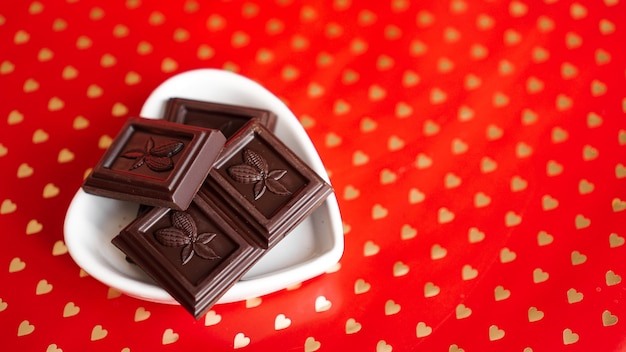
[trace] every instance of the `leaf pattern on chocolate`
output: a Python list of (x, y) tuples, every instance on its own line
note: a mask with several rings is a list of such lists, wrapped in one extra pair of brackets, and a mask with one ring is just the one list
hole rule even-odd
[(155, 146), (153, 138), (149, 137), (146, 142), (145, 149), (130, 149), (119, 156), (130, 159), (135, 159), (135, 161), (129, 170), (133, 170), (138, 168), (145, 164), (149, 168), (154, 171), (167, 171), (173, 168), (174, 165), (172, 157), (181, 151), (185, 145), (182, 141), (171, 140)]
[(197, 225), (190, 213), (179, 211), (173, 211), (171, 216), (172, 226), (160, 229), (155, 232), (155, 237), (160, 244), (166, 247), (183, 247), (181, 251), (181, 261), (182, 265), (187, 264), (195, 254), (204, 259), (211, 260), (220, 258), (208, 244), (216, 237), (216, 233), (209, 233), (209, 232), (198, 234)]
[(243, 156), (244, 163), (229, 167), (228, 172), (232, 179), (239, 183), (249, 184), (253, 183), (254, 200), (258, 200), (268, 190), (273, 193), (279, 195), (288, 195), (292, 193), (279, 181), (287, 174), (287, 170), (278, 169), (270, 171), (267, 161), (259, 154), (249, 149), (244, 149)]

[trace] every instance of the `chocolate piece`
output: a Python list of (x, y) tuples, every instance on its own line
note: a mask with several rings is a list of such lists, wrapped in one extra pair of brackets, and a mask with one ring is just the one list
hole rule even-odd
[(238, 227), (250, 234), (263, 248), (271, 248), (325, 200), (332, 191), (331, 187), (292, 151), (264, 126), (255, 122), (250, 122), (238, 133), (228, 141), (209, 174), (204, 185), (199, 192), (214, 200), (234, 222), (239, 223)]
[(198, 194), (186, 211), (162, 208), (153, 208), (139, 216), (125, 228), (111, 242), (124, 252), (130, 260), (140, 267), (198, 320), (233, 284), (239, 280), (266, 251), (234, 228), (220, 208), (204, 195)]
[(82, 187), (87, 193), (154, 206), (168, 207), (180, 210), (187, 208), (203, 182), (225, 142), (225, 138), (220, 131), (184, 125), (166, 121), (131, 117), (85, 181)]
[(168, 102), (166, 107), (165, 120), (207, 128), (218, 129), (229, 139), (248, 122), (252, 120), (256, 120), (273, 131), (276, 123), (276, 115), (269, 111), (261, 109), (225, 104), (186, 99), (178, 98), (171, 98)]

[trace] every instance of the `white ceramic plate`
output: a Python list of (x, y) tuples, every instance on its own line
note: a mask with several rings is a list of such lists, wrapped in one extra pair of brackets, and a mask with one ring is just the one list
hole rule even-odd
[[(137, 204), (91, 195), (79, 190), (68, 208), (64, 224), (65, 242), (71, 256), (80, 267), (94, 278), (130, 296), (153, 302), (177, 304), (175, 300), (137, 267), (128, 263), (124, 254), (111, 244), (111, 239), (134, 218), (138, 208)], [(321, 274), (338, 262), (343, 252), (343, 229), (336, 198), (333, 193), (325, 202), (275, 247), (271, 250), (239, 281), (217, 302), (226, 303), (261, 296), (293, 285)], [(276, 135), (328, 182), (328, 176), (316, 150), (298, 120), (282, 101), (256, 82), (231, 72), (211, 69), (199, 69), (182, 73), (168, 79), (153, 91), (142, 108), (140, 116), (150, 118), (162, 118), (167, 99), (174, 97), (241, 105), (271, 110), (277, 115)]]

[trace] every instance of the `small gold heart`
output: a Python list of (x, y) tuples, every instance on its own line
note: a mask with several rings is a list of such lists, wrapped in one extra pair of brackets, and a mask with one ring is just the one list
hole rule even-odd
[(19, 272), (20, 271), (24, 269), (26, 265), (26, 263), (22, 261), (19, 257), (16, 257), (12, 259), (9, 265), (9, 273)]
[(18, 111), (17, 110), (13, 110), (9, 113), (8, 118), (8, 120), (7, 121), (9, 125), (14, 125), (20, 123), (24, 120), (24, 115)]
[(33, 133), (32, 142), (36, 144), (41, 143), (42, 143), (48, 140), (49, 136), (45, 131), (41, 129), (38, 129)]
[(570, 16), (574, 19), (581, 19), (587, 16), (587, 9), (582, 5), (578, 3), (575, 3), (570, 6)]
[(358, 150), (353, 154), (352, 163), (354, 166), (358, 166), (367, 164), (369, 161), (369, 156), (363, 152), (359, 150)]
[(557, 126), (552, 129), (552, 133), (551, 138), (553, 143), (559, 143), (563, 142), (568, 139), (568, 132), (562, 128)]
[(620, 130), (618, 136), (619, 144), (622, 145), (626, 145), (626, 130)]
[(56, 97), (53, 97), (49, 100), (48, 105), (48, 110), (51, 111), (57, 111), (63, 108), (64, 107), (64, 103), (60, 98)]
[(520, 177), (516, 175), (511, 178), (510, 186), (511, 190), (511, 191), (516, 192), (526, 189), (528, 182)]
[(595, 185), (591, 183), (585, 179), (584, 179), (579, 182), (579, 193), (582, 194), (586, 194), (591, 193), (594, 189)]
[(598, 157), (599, 153), (597, 149), (591, 146), (587, 145), (586, 144), (583, 148), (583, 160), (588, 161), (595, 159)]
[(383, 99), (386, 97), (387, 93), (385, 89), (378, 85), (374, 84), (374, 85), (370, 86), (368, 94), (369, 99), (372, 101), (378, 101)]
[(503, 107), (508, 105), (510, 101), (510, 97), (502, 92), (495, 92), (492, 99), (492, 103), (494, 107)]
[(465, 352), (465, 350), (461, 348), (456, 344), (453, 344), (449, 346), (449, 351), (447, 352)]
[(80, 310), (81, 309), (77, 306), (76, 306), (74, 302), (67, 302), (65, 306), (63, 312), (63, 316), (64, 318), (74, 316), (78, 314)]
[(436, 260), (444, 258), (447, 254), (447, 250), (440, 245), (438, 244), (434, 244), (431, 248), (431, 258), (432, 260)]
[(308, 128), (307, 129), (315, 125), (315, 120), (310, 116), (305, 114), (300, 117), (300, 122), (304, 128)]
[(485, 233), (474, 227), (471, 227), (468, 231), (468, 241), (471, 243), (477, 243), (483, 241), (485, 237)]
[(387, 344), (385, 340), (379, 340), (376, 347), (376, 352), (392, 352), (393, 349), (391, 345)]
[(616, 176), (618, 179), (626, 177), (626, 166), (624, 166), (624, 165), (620, 163), (616, 165), (615, 172)]
[(35, 326), (30, 324), (28, 320), (23, 320), (19, 325), (18, 329), (17, 336), (23, 336), (31, 334), (35, 329)]
[(424, 297), (427, 298), (437, 296), (440, 292), (440, 287), (436, 286), (435, 284), (431, 282), (427, 282), (424, 287)]
[(385, 304), (385, 315), (393, 315), (397, 313), (401, 310), (401, 306), (398, 304), (397, 304), (392, 300), (387, 300)]
[[(377, 60), (376, 65), (377, 69), (381, 71), (383, 71), (391, 69), (394, 65), (394, 60), (392, 57), (385, 55), (380, 55)], [(356, 51), (359, 52), (361, 51)]]
[(505, 216), (505, 225), (508, 227), (516, 226), (520, 224), (522, 220), (521, 216), (512, 211), (508, 211)]
[(82, 116), (78, 116), (74, 119), (73, 123), (73, 127), (75, 130), (79, 130), (87, 128), (89, 125), (89, 121), (85, 118)]
[(380, 247), (372, 241), (367, 241), (364, 246), (364, 256), (372, 256), (378, 254), (380, 250)]
[(379, 219), (385, 218), (388, 214), (388, 210), (381, 205), (379, 204), (375, 204), (372, 209), (372, 219), (376, 220)]
[(474, 110), (469, 107), (465, 105), (464, 105), (459, 108), (458, 112), (457, 117), (460, 121), (468, 121), (474, 118), (475, 114)]
[(118, 117), (120, 117), (125, 115), (128, 113), (128, 109), (124, 104), (117, 102), (119, 103), (115, 103), (112, 108), (112, 115)]
[(558, 94), (560, 95), (557, 95), (556, 103), (556, 107), (558, 111), (563, 111), (567, 110), (571, 108), (573, 104), (573, 99), (570, 97), (563, 94)]
[(416, 327), (416, 336), (419, 338), (425, 337), (430, 335), (432, 332), (432, 328), (425, 323), (423, 322), (419, 322)]
[(501, 263), (508, 263), (514, 261), (516, 258), (516, 253), (510, 250), (509, 248), (505, 247), (506, 248), (502, 248), (500, 252), (500, 259)]
[(360, 191), (353, 186), (352, 185), (348, 185), (344, 190), (343, 198), (346, 200), (352, 200), (358, 198), (360, 194)]
[(474, 199), (474, 204), (476, 208), (484, 207), (490, 204), (491, 200), (491, 197), (482, 192), (478, 192), (475, 196)]
[(429, 136), (430, 136), (434, 135), (438, 133), (440, 129), (440, 127), (438, 124), (431, 120), (426, 120), (423, 126), (423, 131), (424, 135)]
[(477, 76), (472, 74), (468, 74), (465, 78), (464, 81), (464, 85), (467, 90), (472, 90), (477, 88), (481, 86), (482, 82), (482, 80)]
[(399, 261), (395, 263), (394, 264), (393, 269), (393, 273), (394, 277), (399, 277), (408, 274), (409, 270), (409, 266), (405, 265), (403, 262)]
[(438, 210), (438, 222), (442, 224), (451, 222), (454, 218), (455, 214), (446, 208), (444, 207), (443, 207)]
[(76, 78), (78, 76), (78, 72), (77, 69), (72, 66), (69, 66), (69, 65), (65, 67), (62, 72), (62, 78), (66, 80), (68, 80)]
[(624, 245), (624, 244), (626, 240), (624, 237), (622, 237), (615, 233), (611, 233), (609, 236), (609, 241), (611, 249), (612, 248), (620, 247), (620, 246)]
[(19, 178), (25, 178), (31, 176), (34, 172), (33, 168), (28, 165), (29, 164), (23, 163), (18, 167), (17, 176)]
[(551, 244), (553, 242), (554, 238), (553, 236), (544, 231), (540, 231), (537, 238), (539, 247), (540, 246), (543, 246)]
[(599, 24), (600, 30), (600, 31), (603, 35), (607, 35), (613, 33), (615, 30), (615, 24), (605, 19), (601, 19)]
[(605, 94), (607, 90), (607, 88), (606, 84), (602, 82), (597, 80), (593, 80), (591, 84), (591, 92), (592, 96), (596, 97), (601, 96)]
[(582, 254), (578, 251), (573, 251), (571, 254), (571, 261), (572, 265), (578, 265), (582, 264), (587, 260), (587, 256), (583, 254)]
[(516, 146), (516, 156), (519, 158), (524, 158), (528, 157), (532, 154), (533, 150), (531, 146), (523, 142), (519, 142)]
[(373, 131), (377, 128), (377, 122), (368, 117), (366, 117), (360, 121), (360, 130), (365, 133)]
[(496, 301), (500, 301), (508, 299), (510, 297), (511, 293), (509, 290), (504, 288), (503, 286), (499, 285), (494, 290), (494, 296)]
[(14, 71), (15, 67), (15, 65), (14, 64), (10, 62), (5, 60), (0, 65), (0, 74), (8, 74)]
[(27, 32), (23, 30), (18, 30), (14, 36), (14, 43), (17, 45), (23, 44), (29, 41), (30, 38), (30, 34)]
[(27, 224), (26, 230), (26, 234), (29, 235), (34, 234), (39, 232), (43, 229), (43, 225), (36, 220), (37, 219), (31, 219)]
[(64, 163), (72, 161), (74, 158), (74, 153), (72, 153), (69, 149), (65, 148), (64, 148), (59, 152), (57, 160), (60, 163)]
[(59, 32), (57, 31), (62, 31), (66, 29), (67, 27), (67, 23), (65, 20), (58, 18), (53, 22), (53, 30)]
[(388, 150), (391, 151), (396, 151), (400, 150), (404, 147), (405, 143), (402, 139), (397, 136), (394, 135), (389, 138), (387, 145)]
[(452, 142), (452, 147), (451, 147), (453, 155), (454, 154), (461, 154), (465, 153), (468, 149), (468, 145), (462, 140), (458, 138), (454, 138)]
[(472, 310), (461, 303), (462, 304), (458, 304), (455, 310), (456, 318), (459, 319), (463, 319), (468, 317), (472, 314)]
[(252, 308), (260, 306), (262, 302), (262, 299), (259, 297), (252, 297), (254, 298), (250, 298), (246, 299), (246, 303), (245, 304), (246, 308)]
[(4, 156), (8, 154), (8, 148), (5, 147), (5, 146), (0, 143), (0, 157)]
[(316, 298), (315, 303), (315, 311), (318, 312), (322, 312), (327, 311), (331, 308), (332, 304), (331, 301), (327, 300), (325, 296), (320, 296)]
[(4, 311), (8, 307), (8, 303), (7, 302), (3, 302), (1, 298), (0, 299), (0, 312)]
[(351, 110), (351, 107), (345, 100), (339, 99), (334, 103), (333, 107), (333, 111), (335, 115), (343, 115), (347, 113)]
[[(178, 28), (174, 31), (173, 36), (174, 41), (179, 42), (184, 42), (188, 40), (190, 36), (190, 33), (186, 30), (182, 28)], [(127, 36), (127, 33), (123, 33), (126, 34)]]
[(472, 58), (472, 59), (477, 60), (483, 59), (483, 58), (487, 57), (489, 53), (488, 49), (484, 46), (479, 44), (473, 44), (470, 49), (470, 54)]
[(434, 105), (436, 104), (440, 104), (444, 103), (447, 99), (447, 93), (441, 89), (436, 87), (430, 90), (430, 103)]
[(356, 333), (360, 331), (362, 327), (362, 325), (352, 318), (349, 318), (346, 323), (345, 326), (345, 330), (346, 334), (352, 334)]
[(355, 294), (360, 294), (365, 293), (369, 291), (371, 287), (371, 285), (363, 279), (357, 279), (355, 283), (354, 290)]
[(605, 276), (607, 286), (613, 286), (619, 284), (621, 281), (621, 276), (616, 274), (611, 270), (608, 270)]
[(146, 55), (152, 52), (153, 48), (153, 47), (150, 43), (145, 41), (142, 41), (138, 44), (137, 49), (137, 53), (141, 55)]
[(550, 176), (555, 176), (561, 174), (563, 171), (563, 166), (557, 162), (553, 160), (549, 160), (547, 164), (546, 169), (547, 175)]
[(533, 282), (535, 283), (539, 283), (547, 281), (549, 277), (549, 274), (541, 269), (542, 268), (537, 268), (533, 270)]
[(58, 187), (51, 183), (49, 183), (44, 187), (43, 194), (43, 198), (50, 198), (54, 197), (58, 195), (60, 191)]
[(389, 184), (394, 183), (397, 179), (397, 174), (392, 171), (388, 169), (384, 169), (381, 171), (380, 178), (380, 183), (384, 185), (385, 184)]
[(491, 124), (487, 126), (486, 133), (487, 139), (491, 140), (495, 140), (500, 139), (503, 135), (503, 129), (493, 124)]
[(52, 291), (53, 287), (54, 286), (50, 284), (44, 279), (43, 279), (39, 281), (36, 287), (36, 295), (41, 295), (46, 294)]
[(92, 20), (99, 20), (103, 18), (105, 14), (104, 10), (98, 7), (93, 7), (89, 14), (89, 18)]
[(205, 326), (210, 326), (217, 325), (222, 319), (221, 315), (217, 314), (214, 310), (210, 310), (205, 316)]
[(409, 70), (408, 70), (403, 73), (402, 82), (403, 86), (406, 88), (412, 87), (416, 85), (420, 82), (421, 79), (419, 75), (413, 71)]
[(108, 53), (106, 53), (101, 57), (100, 64), (101, 66), (105, 68), (111, 67), (115, 65), (117, 63), (117, 59), (112, 55)]
[[(513, 45), (517, 44), (521, 41), (522, 37), (520, 33), (512, 29), (507, 29), (504, 34), (504, 38), (505, 44), (509, 45)], [(538, 25), (541, 27), (541, 24)]]
[(110, 286), (107, 292), (107, 299), (114, 299), (120, 297), (122, 294), (122, 292), (117, 289), (114, 288)]
[(23, 91), (26, 93), (28, 93), (36, 91), (39, 87), (39, 83), (35, 80), (31, 78), (30, 78), (26, 80), (23, 86)]
[(419, 190), (415, 188), (411, 188), (409, 192), (409, 203), (414, 204), (420, 203), (421, 202), (425, 199), (425, 194)]
[(95, 84), (93, 84), (89, 86), (87, 90), (87, 97), (90, 98), (96, 98), (102, 96), (103, 92), (103, 89), (99, 86)]
[(417, 236), (418, 231), (414, 228), (407, 224), (404, 224), (401, 229), (401, 239), (404, 240), (408, 240), (413, 238)]
[(57, 240), (53, 246), (52, 254), (55, 256), (66, 254), (68, 251), (68, 250), (63, 240)]
[(575, 78), (578, 74), (578, 68), (572, 64), (568, 62), (566, 62), (561, 65), (561, 75), (563, 79), (571, 79)]
[(528, 311), (528, 318), (529, 322), (535, 322), (543, 319), (544, 317), (544, 312), (543, 312), (539, 310), (535, 307), (531, 307)]
[(454, 174), (455, 173), (448, 172), (444, 177), (444, 186), (447, 188), (453, 188), (458, 187), (461, 183), (461, 178)]
[(495, 325), (491, 325), (489, 328), (489, 337), (490, 341), (492, 341), (499, 340), (503, 338), (505, 334), (505, 331), (499, 328)]
[(319, 97), (323, 95), (325, 91), (323, 86), (315, 82), (311, 82), (308, 86), (307, 91), (307, 96), (311, 98), (315, 98)]
[(309, 337), (305, 340), (304, 351), (307, 352), (314, 352), (320, 349), (321, 345), (322, 344), (318, 341), (316, 341), (314, 337)]
[(575, 303), (579, 302), (583, 300), (584, 296), (583, 294), (577, 291), (573, 288), (569, 288), (567, 292), (567, 299), (569, 304)]
[(340, 145), (342, 141), (341, 137), (336, 134), (332, 132), (331, 132), (327, 134), (325, 140), (325, 145), (330, 148), (335, 147)]
[(478, 275), (478, 271), (470, 265), (467, 264), (463, 266), (462, 271), (462, 279), (466, 281), (471, 280), (477, 277)]
[(608, 327), (606, 326), (611, 326), (617, 324), (618, 321), (618, 317), (612, 314), (610, 311), (606, 310), (602, 313), (602, 318), (603, 326)]
[(558, 200), (549, 195), (544, 195), (542, 198), (542, 207), (544, 211), (555, 209), (559, 204)]
[(149, 318), (151, 314), (149, 311), (148, 311), (143, 307), (138, 307), (135, 312), (134, 317), (134, 321), (137, 322), (143, 321)]
[(106, 135), (102, 135), (104, 136), (101, 136), (98, 142), (98, 147), (101, 149), (106, 149), (112, 144), (113, 140), (110, 136)]
[(454, 62), (448, 58), (447, 57), (443, 57), (438, 60), (437, 65), (437, 70), (442, 73), (446, 73), (452, 71), (454, 68)]
[(421, 153), (417, 156), (415, 164), (418, 169), (423, 169), (427, 168), (431, 166), (433, 162), (431, 158), (426, 155), (422, 153)]
[(614, 212), (618, 212), (626, 210), (626, 201), (624, 201), (618, 198), (614, 198), (612, 201), (612, 208)]
[(274, 326), (274, 327), (276, 331), (281, 330), (288, 328), (291, 324), (291, 319), (287, 318), (284, 314), (278, 314), (275, 319)]
[(488, 173), (494, 171), (497, 167), (497, 163), (492, 159), (488, 157), (483, 157), (481, 160), (481, 164), (480, 168), (483, 173)]
[(575, 225), (576, 229), (582, 229), (590, 226), (591, 222), (591, 220), (587, 218), (580, 214), (577, 214), (575, 218)]
[(175, 72), (178, 68), (178, 63), (173, 59), (169, 57), (167, 57), (162, 60), (161, 65), (161, 71), (165, 73)]
[[(344, 84), (352, 84), (358, 81), (359, 77), (359, 75), (356, 71), (348, 69), (343, 73), (342, 80)], [(284, 77), (282, 78), (288, 81), (294, 78), (288, 78)]]
[[(164, 331), (162, 338), (162, 344), (165, 345), (175, 343), (179, 338), (179, 334), (175, 333), (172, 328), (169, 328)], [(239, 348), (237, 346), (237, 339), (235, 339), (235, 348)], [(247, 343), (244, 345), (240, 347), (244, 347)], [(248, 338), (248, 342), (249, 344), (249, 340)]]
[(567, 345), (573, 344), (579, 341), (579, 335), (573, 332), (571, 329), (568, 328), (563, 331), (563, 342), (566, 346)]
[(582, 38), (578, 35), (577, 34), (572, 32), (568, 32), (565, 36), (566, 45), (569, 49), (573, 49), (581, 46), (582, 44)]

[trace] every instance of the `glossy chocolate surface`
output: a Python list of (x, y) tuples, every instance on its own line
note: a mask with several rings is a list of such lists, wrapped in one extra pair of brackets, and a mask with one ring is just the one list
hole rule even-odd
[(252, 120), (256, 120), (268, 128), (273, 131), (276, 123), (276, 115), (269, 111), (255, 108), (225, 104), (178, 98), (171, 98), (168, 102), (166, 107), (165, 120), (176, 122), (184, 124), (221, 130), (227, 139), (231, 137), (247, 123)]
[(87, 193), (154, 206), (168, 207), (180, 210), (187, 208), (203, 182), (225, 142), (225, 138), (220, 131), (189, 126), (166, 121), (138, 118), (130, 118), (83, 184), (83, 188)]
[(138, 265), (197, 319), (205, 313), (266, 251), (248, 238), (245, 233), (240, 233), (236, 228), (212, 201), (204, 196), (198, 195), (186, 211), (181, 211), (164, 208), (153, 208), (143, 213), (124, 229), (111, 242), (124, 252), (132, 262)]
[(219, 157), (200, 191), (215, 199), (215, 202), (224, 208), (225, 212), (241, 223), (241, 227), (257, 238), (261, 246), (272, 247), (321, 204), (333, 190), (329, 185), (263, 125), (251, 122), (229, 140)]

